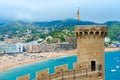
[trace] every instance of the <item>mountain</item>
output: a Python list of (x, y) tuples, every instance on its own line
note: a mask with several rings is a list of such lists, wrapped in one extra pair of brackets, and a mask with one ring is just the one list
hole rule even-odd
[(3, 22), (5, 21), (1, 22), (0, 21), (0, 26), (6, 24), (8, 22)]
[(23, 31), (27, 29), (29, 29), (33, 31), (33, 30), (40, 29), (49, 29), (54, 28), (54, 30), (59, 30), (59, 29), (72, 27), (73, 29), (73, 26), (80, 24), (81, 25), (87, 24), (85, 25), (92, 24), (96, 24), (94, 22), (84, 21), (82, 21), (78, 22), (77, 20), (73, 19), (68, 19), (64, 20), (59, 20), (47, 22), (31, 22), (33, 23), (18, 21), (4, 23), (3, 25), (0, 25), (0, 34), (15, 33), (17, 31)]
[(110, 21), (103, 23), (108, 26), (110, 26), (114, 24), (120, 23), (119, 21)]
[[(32, 31), (31, 32), (31, 34), (34, 34), (39, 33), (37, 34), (43, 33), (40, 31), (44, 30), (48, 30), (50, 31), (55, 30), (53, 31), (64, 29), (68, 29), (68, 28), (72, 30), (74, 30), (74, 26), (77, 25), (91, 25), (98, 24), (98, 23), (87, 21), (77, 21), (79, 20), (68, 18), (70, 19), (58, 20), (46, 22), (30, 22), (32, 23), (28, 22), (19, 21), (9, 22), (3, 22), (5, 23), (0, 22), (0, 34), (2, 35), (4, 35), (8, 34), (6, 35), (17, 36), (22, 36), (27, 34), (23, 34), (28, 30)], [(118, 21), (109, 21), (102, 24), (109, 26), (108, 27), (109, 31), (108, 32), (108, 37), (109, 37), (113, 40), (119, 40), (120, 42), (120, 22)], [(19, 34), (15, 33), (18, 32), (19, 32)]]
[(0, 19), (0, 26), (5, 24), (9, 22), (11, 22), (13, 21), (7, 20)]
[(58, 30), (64, 28), (72, 28), (72, 30), (74, 26), (77, 25), (85, 25), (96, 24), (96, 23), (88, 21), (79, 21), (75, 19), (66, 19), (64, 20), (59, 20), (47, 22), (34, 22), (33, 24), (36, 26), (38, 26), (42, 28), (44, 27), (48, 27), (48, 28), (52, 27), (56, 30)]
[(5, 23), (5, 24), (0, 26), (0, 34), (11, 34), (17, 32), (15, 31), (20, 31), (32, 28), (32, 26), (30, 24), (18, 21), (14, 21), (16, 22), (11, 22)]
[(82, 25), (86, 24), (87, 25), (92, 24), (96, 24), (94, 22), (86, 21), (79, 21), (75, 19), (68, 19), (64, 20), (59, 20), (47, 22), (34, 22), (35, 25), (40, 26), (48, 26), (61, 25), (65, 25), (62, 27), (67, 26), (73, 26), (78, 24), (79, 26), (79, 24)]

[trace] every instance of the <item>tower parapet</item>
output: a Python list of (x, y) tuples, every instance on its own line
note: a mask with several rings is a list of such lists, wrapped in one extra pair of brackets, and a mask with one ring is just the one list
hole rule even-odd
[(104, 38), (107, 34), (107, 26), (105, 25), (85, 25), (79, 26), (80, 25), (76, 26), (75, 25), (75, 29), (76, 37), (79, 38), (86, 38), (95, 37), (93, 38), (98, 37), (96, 38), (100, 37), (98, 38)]

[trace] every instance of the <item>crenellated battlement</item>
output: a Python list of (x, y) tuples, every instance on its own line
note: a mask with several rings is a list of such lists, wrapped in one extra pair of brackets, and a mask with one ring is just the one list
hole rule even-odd
[[(99, 74), (98, 72), (101, 72), (99, 71), (97, 71), (92, 73), (89, 69), (91, 68), (83, 68), (82, 69), (81, 64), (77, 63), (74, 63), (73, 66), (73, 70), (68, 70), (68, 64), (66, 64), (58, 66), (55, 67), (55, 72), (53, 74), (49, 74), (49, 69), (41, 70), (43, 71), (36, 72), (36, 79), (34, 80), (72, 80), (87, 79), (93, 79), (93, 77), (90, 77), (93, 75), (97, 77), (94, 79), (100, 79), (101, 75), (100, 77)], [(30, 75), (28, 74), (29, 75), (25, 75), (21, 77), (17, 78), (17, 80), (30, 80)], [(98, 74), (96, 75), (95, 75), (97, 72)]]
[(95, 38), (95, 37), (99, 38), (97, 37), (102, 38), (104, 38), (107, 34), (107, 30), (108, 30), (106, 25), (77, 25), (79, 26), (75, 26), (75, 31), (77, 39), (78, 38), (90, 38), (91, 36)]

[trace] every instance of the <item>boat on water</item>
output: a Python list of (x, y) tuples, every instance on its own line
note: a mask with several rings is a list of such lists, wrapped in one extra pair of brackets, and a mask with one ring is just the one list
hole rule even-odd
[(65, 60), (59, 60), (55, 58), (51, 58), (48, 60), (55, 61), (67, 61)]
[(114, 69), (111, 69), (110, 72), (116, 72), (118, 70)]
[(120, 62), (120, 60), (115, 61), (118, 62)]
[(116, 65), (117, 70), (119, 67), (120, 69), (120, 66)]

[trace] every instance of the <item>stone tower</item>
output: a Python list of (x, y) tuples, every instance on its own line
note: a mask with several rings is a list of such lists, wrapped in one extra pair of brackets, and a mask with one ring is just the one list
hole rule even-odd
[(77, 25), (79, 26), (75, 26), (75, 30), (77, 41), (78, 59), (78, 63), (82, 66), (80, 66), (83, 70), (83, 68), (87, 68), (89, 71), (94, 72), (98, 72), (99, 70), (100, 75), (101, 73), (103, 80), (104, 78), (104, 39), (107, 34), (107, 26), (103, 25)]

